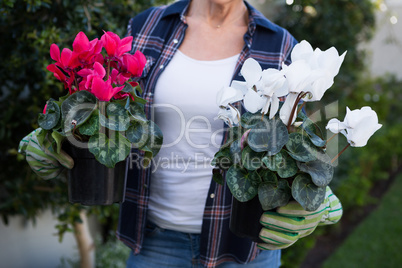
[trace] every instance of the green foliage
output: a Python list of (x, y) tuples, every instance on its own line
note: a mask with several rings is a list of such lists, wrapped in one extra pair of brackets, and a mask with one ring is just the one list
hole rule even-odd
[(402, 113), (402, 108), (400, 104), (402, 100), (402, 81), (397, 81), (393, 76), (373, 79), (368, 79), (360, 83), (356, 89), (345, 102), (351, 108), (360, 107), (364, 105), (368, 105), (378, 112), (379, 121), (383, 126), (369, 141), (367, 146), (363, 148), (353, 148), (353, 150), (346, 150), (341, 157), (336, 171), (338, 179), (336, 183), (338, 196), (341, 198), (343, 205), (346, 209), (350, 209), (357, 205), (363, 205), (373, 201), (367, 193), (376, 181), (389, 178), (390, 173), (398, 169), (402, 164), (401, 160), (402, 152), (402, 142), (400, 138), (400, 133), (402, 133), (402, 120), (399, 115)]
[[(41, 112), (47, 99), (65, 94), (61, 84), (45, 68), (51, 61), (49, 54), (50, 44), (55, 43), (61, 47), (71, 47), (71, 43), (78, 31), (84, 31), (90, 39), (101, 36), (103, 30), (110, 30), (123, 37), (129, 19), (143, 9), (167, 1), (123, 0), (108, 1), (80, 0), (56, 1), (24, 0), (6, 0), (0, 2), (0, 36), (1, 40), (0, 87), (0, 161), (2, 170), (0, 174), (0, 211), (3, 221), (7, 222), (8, 217), (14, 215), (22, 215), (29, 219), (34, 220), (39, 210), (51, 208), (55, 214), (62, 216), (59, 230), (69, 230), (70, 226), (68, 221), (75, 218), (76, 211), (82, 207), (68, 204), (66, 182), (59, 180), (44, 181), (32, 173), (24, 158), (17, 153), (18, 143), (22, 137), (37, 127), (37, 114)], [(295, 0), (293, 5), (285, 6), (276, 13), (275, 22), (288, 29), (299, 40), (307, 39), (314, 47), (325, 49), (334, 46), (341, 52), (348, 51), (343, 65), (332, 89), (328, 90), (324, 99), (330, 103), (337, 100), (353, 109), (369, 104), (378, 113), (380, 123), (384, 125), (371, 139), (366, 147), (349, 149), (341, 156), (332, 185), (346, 210), (372, 201), (367, 194), (375, 181), (387, 178), (390, 171), (394, 170), (401, 165), (402, 147), (400, 136), (402, 132), (402, 104), (402, 82), (392, 77), (379, 78), (375, 80), (364, 77), (365, 63), (365, 53), (357, 49), (358, 43), (367, 40), (371, 37), (374, 24), (374, 5), (372, 0)], [(306, 252), (314, 243), (314, 236), (323, 231), (321, 226), (309, 237), (304, 238), (288, 249), (283, 251), (282, 267), (298, 267)], [(118, 215), (118, 204), (106, 207), (91, 207), (91, 213), (95, 213), (104, 225), (109, 229), (115, 229)], [(315, 108), (309, 104), (308, 111), (314, 111), (320, 107)], [(345, 144), (340, 143), (341, 150)]]
[[(108, 237), (107, 242), (104, 243), (100, 237), (95, 238), (95, 245), (96, 249), (95, 254), (95, 267), (104, 268), (102, 267), (115, 268), (122, 268), (126, 267), (126, 261), (130, 254), (131, 250), (121, 242), (116, 239), (112, 233)], [(75, 258), (70, 259), (62, 258), (60, 267), (63, 268), (72, 268), (70, 267), (79, 268), (80, 266), (80, 261), (78, 256)]]
[[(20, 140), (38, 126), (37, 115), (41, 113), (47, 100), (52, 97), (56, 99), (66, 94), (61, 83), (45, 67), (52, 62), (49, 52), (51, 43), (55, 43), (60, 47), (70, 48), (76, 34), (83, 30), (90, 40), (98, 38), (103, 34), (103, 30), (112, 32), (124, 37), (129, 18), (148, 7), (168, 2), (167, 0), (138, 1), (126, 0), (105, 1), (81, 0), (55, 1), (45, 0), (8, 0), (0, 2), (0, 34), (1, 44), (0, 55), (1, 59), (0, 68), (0, 107), (1, 111), (0, 120), (0, 161), (2, 170), (0, 174), (0, 214), (6, 224), (10, 216), (17, 215), (22, 215), (34, 221), (37, 215), (41, 210), (50, 209), (60, 218), (60, 224), (57, 228), (60, 234), (71, 229), (71, 223), (78, 219), (74, 216), (81, 207), (69, 204), (67, 198), (67, 183), (61, 180), (45, 181), (37, 177), (30, 169), (22, 155), (17, 153), (18, 144)], [(108, 206), (106, 207), (92, 207), (89, 212), (97, 211), (100, 219), (113, 217), (113, 222), (117, 220), (118, 206)], [(116, 226), (106, 219), (107, 226)]]
[(402, 225), (400, 224), (402, 220), (400, 210), (398, 209), (402, 201), (401, 193), (402, 189), (402, 177), (400, 174), (393, 183), (389, 192), (384, 197), (381, 204), (367, 217), (345, 241), (335, 253), (321, 266), (326, 268), (335, 267), (399, 267), (402, 261), (402, 257), (399, 253), (399, 250), (402, 246), (402, 241), (399, 234), (402, 232)]
[[(324, 49), (334, 46), (342, 53), (347, 50), (345, 60), (336, 79), (333, 87), (325, 93), (324, 102), (309, 103), (306, 108), (308, 114), (314, 113), (325, 120), (316, 123), (320, 126), (325, 126), (327, 120), (328, 104), (338, 101), (337, 107), (343, 107), (347, 106), (351, 109), (356, 109), (365, 106), (370, 106), (377, 112), (380, 124), (384, 125), (369, 141), (367, 146), (363, 148), (348, 148), (339, 159), (331, 185), (342, 203), (344, 210), (358, 209), (364, 205), (378, 201), (369, 196), (369, 192), (377, 180), (388, 179), (389, 174), (401, 166), (402, 146), (400, 136), (402, 129), (400, 114), (402, 114), (402, 83), (393, 77), (367, 78), (365, 50), (358, 50), (358, 43), (367, 41), (371, 38), (375, 21), (374, 12), (376, 7), (374, 1), (368, 0), (353, 0), (349, 1), (327, 0), (295, 0), (293, 5), (280, 7), (274, 18), (275, 22), (286, 28), (299, 40), (307, 39), (315, 47)], [(314, 243), (314, 237), (319, 235), (319, 227), (314, 233), (283, 252), (283, 267), (298, 267), (309, 249)], [(339, 135), (338, 151), (344, 148), (347, 143), (343, 136)], [(347, 110), (344, 107), (336, 117), (343, 119)]]
[(232, 165), (226, 172), (226, 182), (233, 196), (240, 202), (246, 202), (252, 200), (257, 194), (263, 210), (269, 210), (288, 203), (291, 198), (297, 201), (308, 211), (315, 211), (324, 200), (326, 187), (333, 178), (333, 168), (330, 162), (330, 158), (322, 148), (326, 143), (316, 142), (317, 146), (311, 140), (321, 140), (312, 130), (308, 132), (319, 139), (305, 134), (305, 129), (312, 125), (311, 120), (306, 115), (300, 116), (304, 122), (298, 127), (288, 127), (276, 116), (271, 119), (266, 115), (245, 113), (240, 120), (248, 127), (240, 126), (235, 130), (245, 133), (233, 142), (230, 138), (215, 155), (213, 162), (215, 167), (215, 181), (220, 182), (220, 178), (216, 178), (216, 170), (226, 171), (228, 165)]
[[(289, 30), (294, 35), (297, 40), (308, 40), (313, 47), (318, 47), (323, 50), (333, 46), (341, 53), (348, 51), (339, 74), (336, 79), (333, 89), (326, 92), (326, 97), (322, 100), (330, 102), (335, 99), (348, 96), (354, 89), (360, 78), (365, 67), (365, 52), (358, 49), (358, 44), (371, 38), (375, 21), (374, 12), (375, 7), (373, 1), (369, 0), (350, 0), (346, 1), (332, 0), (295, 0), (293, 4), (280, 9), (275, 18), (275, 22)], [(326, 104), (320, 101), (320, 105)]]
[[(399, 115), (402, 114), (402, 107), (400, 104), (402, 100), (402, 81), (398, 81), (394, 76), (387, 76), (373, 79), (368, 78), (359, 82), (354, 91), (343, 102), (352, 109), (359, 108), (365, 105), (369, 105), (377, 112), (380, 122), (383, 126), (368, 142), (367, 146), (360, 148), (349, 148), (340, 156), (331, 185), (340, 200), (345, 211), (358, 210), (364, 205), (376, 203), (379, 201), (370, 196), (369, 192), (373, 189), (374, 183), (380, 180), (389, 179), (390, 173), (397, 171), (401, 167), (402, 143), (400, 136), (402, 132), (402, 120)], [(299, 241), (293, 246), (283, 252), (283, 267), (298, 267), (307, 253), (309, 248), (313, 247), (315, 238), (323, 233), (320, 226), (313, 234)], [(342, 135), (339, 139), (339, 148), (343, 148), (347, 143)], [(327, 226), (326, 231), (336, 230), (339, 226)], [(339, 264), (339, 257), (331, 261), (334, 265), (343, 266)], [(339, 118), (343, 118), (346, 112), (346, 109), (340, 113)], [(381, 251), (381, 255), (387, 254), (387, 250)], [(384, 237), (382, 232), (376, 232), (382, 237)], [(348, 244), (358, 243), (351, 240)], [(304, 246), (306, 244), (310, 245), (308, 248)], [(353, 217), (354, 213), (348, 213)], [(349, 248), (347, 251), (355, 250)], [(374, 222), (381, 222), (379, 219)], [(367, 238), (362, 239), (367, 242)], [(369, 244), (375, 245), (375, 242)]]

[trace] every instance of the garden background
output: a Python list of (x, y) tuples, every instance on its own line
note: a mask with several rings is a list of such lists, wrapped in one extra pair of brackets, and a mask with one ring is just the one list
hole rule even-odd
[[(355, 109), (368, 105), (377, 111), (382, 128), (371, 138), (367, 146), (362, 148), (349, 148), (341, 157), (331, 186), (341, 200), (346, 213), (338, 225), (318, 229), (314, 234), (301, 240), (283, 253), (283, 267), (321, 267), (326, 259), (325, 267), (394, 267), (402, 261), (401, 256), (396, 250), (402, 247), (402, 216), (399, 209), (401, 184), (402, 147), (400, 135), (402, 131), (402, 21), (398, 22), (398, 14), (402, 17), (402, 2), (398, 0), (256, 0), (250, 1), (270, 19), (289, 30), (299, 40), (307, 39), (314, 47), (326, 49), (334, 45), (340, 53), (348, 51), (339, 75), (335, 79), (335, 83), (319, 104), (307, 107), (307, 111), (319, 122), (328, 122), (328, 107), (336, 108), (337, 118), (344, 118), (346, 106)], [(88, 216), (90, 232), (96, 243), (96, 267), (123, 267), (129, 250), (113, 237), (118, 215), (118, 204), (106, 207), (83, 207), (67, 203), (66, 181), (43, 181), (34, 175), (24, 159), (17, 151), (19, 141), (37, 126), (37, 114), (41, 112), (47, 98), (64, 95), (62, 86), (45, 67), (51, 62), (49, 54), (50, 44), (55, 43), (62, 47), (69, 47), (78, 31), (84, 31), (90, 40), (100, 36), (103, 30), (113, 31), (121, 36), (125, 34), (128, 19), (148, 7), (169, 2), (165, 0), (116, 0), (112, 1), (100, 0), (3, 0), (0, 4), (0, 38), (1, 42), (0, 83), (0, 214), (2, 218), (0, 225), (0, 267), (70, 267), (79, 265), (79, 253), (73, 233), (81, 223), (80, 213), (85, 212)], [(336, 141), (341, 150), (344, 146), (344, 138)]]

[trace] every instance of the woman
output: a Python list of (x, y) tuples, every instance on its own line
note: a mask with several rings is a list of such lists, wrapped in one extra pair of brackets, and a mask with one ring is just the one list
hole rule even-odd
[[(280, 267), (280, 250), (259, 251), (256, 244), (248, 239), (236, 237), (229, 229), (229, 222), (232, 197), (227, 187), (216, 184), (211, 178), (210, 161), (224, 138), (223, 123), (217, 119), (218, 109), (215, 101), (216, 93), (224, 86), (228, 86), (233, 79), (241, 80), (239, 73), (242, 65), (247, 58), (251, 57), (257, 60), (263, 68), (281, 68), (283, 62), (289, 65), (291, 49), (297, 42), (287, 31), (272, 23), (250, 5), (242, 0), (194, 0), (176, 2), (169, 6), (152, 8), (138, 15), (129, 22), (128, 31), (133, 37), (133, 51), (139, 50), (147, 56), (147, 64), (140, 82), (147, 102), (146, 113), (154, 119), (164, 134), (164, 143), (151, 168), (145, 169), (141, 167), (141, 154), (133, 151), (127, 181), (126, 199), (122, 205), (117, 236), (134, 251), (127, 262), (129, 267)], [(291, 242), (283, 243), (279, 246), (269, 243), (260, 245), (261, 249), (275, 249), (289, 246)]]

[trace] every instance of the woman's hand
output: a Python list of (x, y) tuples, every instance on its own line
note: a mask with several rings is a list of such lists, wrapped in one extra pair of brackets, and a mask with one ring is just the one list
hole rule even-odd
[(28, 163), (34, 172), (39, 176), (44, 179), (50, 179), (58, 177), (64, 176), (63, 172), (66, 168), (70, 169), (74, 166), (74, 162), (72, 158), (66, 153), (61, 149), (59, 153), (55, 150), (51, 140), (46, 136), (39, 137), (42, 128), (38, 128), (26, 136), (22, 139), (19, 145), (19, 152), (25, 155)]
[(286, 248), (292, 245), (299, 239), (312, 233), (318, 225), (334, 224), (339, 221), (343, 212), (341, 204), (338, 198), (334, 195), (328, 186), (326, 189), (326, 196), (323, 202), (317, 210), (313, 211), (306, 211), (300, 204), (295, 201), (291, 201), (285, 206), (278, 208), (276, 212), (268, 211), (263, 213), (260, 221), (263, 226), (259, 238), (265, 242), (258, 244), (258, 248), (265, 250), (272, 250)]

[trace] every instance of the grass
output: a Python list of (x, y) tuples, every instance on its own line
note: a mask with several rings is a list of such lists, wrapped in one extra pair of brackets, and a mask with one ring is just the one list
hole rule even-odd
[(344, 267), (363, 268), (379, 267), (383, 268), (392, 267), (401, 267), (402, 261), (402, 256), (401, 252), (402, 246), (402, 211), (401, 207), (402, 201), (402, 175), (399, 175), (393, 183), (388, 191), (383, 198), (380, 204), (355, 230), (345, 241), (331, 257), (323, 264), (322, 268), (335, 268)]

